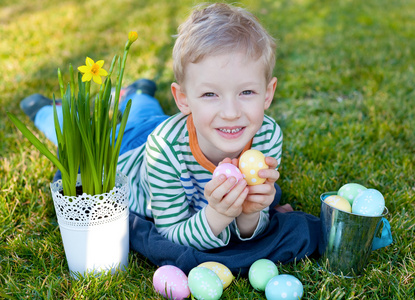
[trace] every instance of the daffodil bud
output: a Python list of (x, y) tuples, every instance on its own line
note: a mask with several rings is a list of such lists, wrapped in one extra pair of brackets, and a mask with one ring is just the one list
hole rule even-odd
[(129, 43), (130, 45), (138, 39), (138, 33), (134, 31), (130, 31), (128, 35)]

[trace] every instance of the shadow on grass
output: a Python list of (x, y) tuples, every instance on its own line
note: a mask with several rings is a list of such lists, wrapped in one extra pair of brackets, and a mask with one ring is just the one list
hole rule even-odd
[[(126, 85), (139, 78), (141, 70), (140, 66), (137, 67), (138, 61), (143, 59), (141, 55), (154, 57), (156, 62), (150, 61), (141, 62), (146, 68), (151, 70), (152, 78), (157, 82), (161, 97), (160, 101), (163, 108), (170, 114), (176, 112), (174, 103), (171, 99), (170, 92), (170, 86), (173, 76), (166, 76), (166, 69), (172, 69), (169, 64), (176, 31), (179, 22), (177, 17), (179, 9), (182, 5), (175, 2), (167, 3), (157, 3), (140, 0), (120, 3), (115, 2), (99, 11), (83, 13), (79, 20), (73, 20), (78, 24), (76, 33), (69, 29), (67, 38), (74, 39), (68, 48), (60, 49), (55, 53), (49, 53), (44, 55), (56, 56), (48, 60), (43, 59), (36, 67), (28, 70), (25, 78), (18, 74), (14, 78), (21, 88), (13, 90), (8, 110), (19, 112), (18, 105), (20, 100), (32, 93), (41, 93), (51, 98), (53, 93), (60, 99), (57, 71), (60, 67), (65, 82), (68, 82), (69, 65), (72, 64), (75, 70), (80, 65), (84, 64), (87, 56), (95, 60), (104, 59), (106, 68), (108, 71), (112, 58), (116, 54), (122, 57), (122, 52), (129, 30), (138, 30), (140, 39), (132, 46), (129, 56), (123, 82)], [(98, 4), (82, 1), (67, 1), (63, 3), (49, 2), (39, 5), (35, 3), (29, 4), (19, 1), (3, 9), (2, 15), (6, 15), (2, 22), (7, 23), (17, 18), (23, 18), (32, 14), (47, 11), (60, 10), (66, 4), (75, 6), (74, 11), (87, 11), (92, 9)], [(162, 34), (170, 37), (170, 42), (159, 42), (156, 29), (161, 18), (164, 25)], [(31, 41), (35, 43), (44, 43), (40, 51), (48, 51), (48, 43), (57, 39), (65, 39), (65, 34), (58, 37), (45, 37), (44, 40)], [(97, 22), (86, 21), (83, 27), (81, 19), (86, 17), (95, 18)], [(65, 26), (72, 26), (63, 22), (61, 30), (65, 30)], [(116, 74), (113, 74), (112, 78), (113, 85), (116, 80)], [(137, 78), (130, 79), (132, 74), (138, 74)], [(36, 60), (36, 56), (28, 59)], [(157, 13), (162, 10), (161, 15)]]

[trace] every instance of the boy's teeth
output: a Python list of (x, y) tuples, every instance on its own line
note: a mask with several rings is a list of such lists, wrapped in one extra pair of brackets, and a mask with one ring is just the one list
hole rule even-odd
[(221, 131), (227, 133), (235, 133), (240, 131), (241, 129), (242, 128), (239, 128), (235, 129), (218, 129)]

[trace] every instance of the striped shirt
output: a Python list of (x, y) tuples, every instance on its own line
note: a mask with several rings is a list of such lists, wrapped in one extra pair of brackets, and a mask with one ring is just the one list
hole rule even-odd
[[(204, 196), (204, 185), (211, 180), (215, 165), (204, 156), (198, 145), (192, 115), (187, 116), (180, 113), (171, 117), (159, 125), (148, 138), (147, 143), (135, 149), (130, 150), (119, 157), (118, 167), (123, 173), (128, 175), (130, 188), (130, 210), (154, 219), (155, 225), (159, 233), (175, 243), (191, 246), (200, 250), (210, 249), (224, 246), (228, 244), (232, 231), (242, 240), (252, 239), (265, 230), (269, 223), (268, 209), (261, 211), (260, 218), (256, 230), (250, 238), (241, 238), (235, 220), (217, 236), (212, 233), (205, 216), (205, 208), (208, 203)], [(266, 156), (273, 156), (280, 165), (282, 145), (282, 132), (276, 122), (268, 116), (264, 116), (263, 124), (244, 151), (250, 148), (259, 150)]]

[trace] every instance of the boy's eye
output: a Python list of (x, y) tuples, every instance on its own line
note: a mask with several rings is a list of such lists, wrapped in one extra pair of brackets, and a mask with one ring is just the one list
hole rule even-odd
[(254, 94), (254, 91), (250, 90), (246, 90), (241, 93), (243, 95), (249, 95)]
[(205, 93), (201, 96), (204, 97), (214, 97), (215, 95), (215, 93), (209, 92), (207, 93)]

